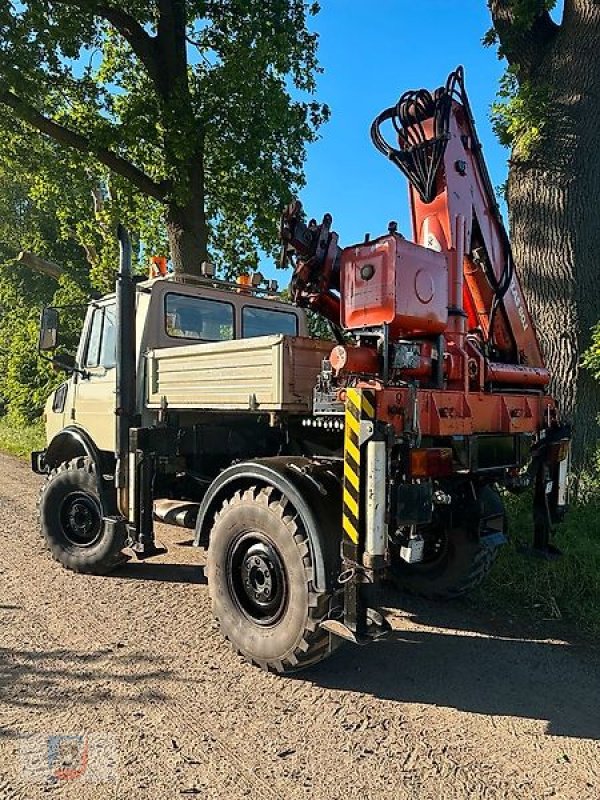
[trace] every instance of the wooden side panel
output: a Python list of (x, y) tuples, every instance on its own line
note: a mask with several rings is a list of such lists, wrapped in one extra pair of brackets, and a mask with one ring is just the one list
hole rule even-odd
[(284, 364), (282, 387), (284, 392), (282, 398), (284, 407), (292, 407), (299, 403), (303, 406), (307, 404), (308, 409), (312, 409), (312, 395), (322, 364), (323, 359), (329, 356), (336, 343), (304, 337), (285, 337), (283, 342)]
[(303, 338), (278, 335), (214, 343), (199, 344), (151, 351), (147, 357), (147, 402), (149, 407), (158, 407), (164, 396), (170, 408), (273, 411), (309, 411), (312, 406), (312, 393), (322, 360), (331, 351), (332, 343)]

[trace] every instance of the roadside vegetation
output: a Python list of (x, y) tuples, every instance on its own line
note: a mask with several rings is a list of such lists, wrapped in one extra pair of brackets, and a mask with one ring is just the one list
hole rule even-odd
[(519, 497), (507, 497), (509, 544), (502, 549), (498, 561), (487, 580), (470, 600), (495, 612), (517, 618), (525, 617), (535, 620), (566, 620), (580, 633), (596, 637), (600, 632), (600, 472), (597, 468), (583, 474), (578, 482), (577, 494), (563, 523), (559, 525), (553, 543), (564, 553), (561, 558), (549, 561), (528, 554), (532, 539), (533, 523), (531, 511), (532, 501), (528, 493)]
[(44, 445), (44, 435), (43, 426), (41, 420), (28, 425), (12, 423), (5, 417), (0, 418), (0, 451), (28, 460), (30, 452), (37, 449), (42, 449)]

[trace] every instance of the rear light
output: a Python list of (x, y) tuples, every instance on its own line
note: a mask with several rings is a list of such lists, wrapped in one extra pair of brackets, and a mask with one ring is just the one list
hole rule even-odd
[(453, 452), (451, 448), (416, 448), (409, 451), (409, 468), (410, 476), (414, 478), (439, 477), (450, 476), (453, 471)]

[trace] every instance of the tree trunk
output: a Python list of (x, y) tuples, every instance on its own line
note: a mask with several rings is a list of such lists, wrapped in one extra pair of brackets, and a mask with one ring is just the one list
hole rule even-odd
[(580, 0), (570, 6), (557, 39), (531, 76), (531, 84), (550, 92), (550, 108), (543, 131), (543, 138), (528, 161), (513, 157), (509, 171), (508, 200), (514, 255), (546, 361), (553, 376), (552, 389), (560, 404), (562, 415), (574, 424), (574, 462), (581, 465), (599, 440), (600, 387), (580, 365), (581, 355), (590, 343), (590, 329), (600, 318), (600, 158), (600, 9), (590, 0)]
[(156, 42), (158, 61), (155, 82), (160, 101), (164, 156), (167, 172), (171, 178), (172, 188), (166, 203), (166, 224), (173, 267), (176, 273), (199, 275), (202, 262), (207, 260), (208, 229), (205, 206), (204, 165), (204, 136), (194, 112), (189, 80), (186, 37), (187, 21), (187, 0), (159, 0), (156, 4), (158, 10)]
[(166, 219), (166, 224), (173, 267), (175, 272), (199, 276), (202, 262), (208, 260), (208, 228), (205, 211), (204, 177), (201, 165), (201, 159), (197, 159), (196, 165), (190, 168), (190, 184), (185, 202), (179, 203), (175, 200), (167, 204)]
[(202, 262), (208, 260), (207, 245), (207, 228), (202, 211), (190, 203), (182, 207), (174, 203), (167, 207), (166, 222), (171, 257), (174, 271), (180, 274), (182, 273), (199, 276)]

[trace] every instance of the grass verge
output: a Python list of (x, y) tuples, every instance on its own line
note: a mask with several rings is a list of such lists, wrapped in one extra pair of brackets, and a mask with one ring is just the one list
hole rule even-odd
[(24, 459), (28, 459), (31, 451), (42, 449), (45, 443), (43, 425), (41, 421), (27, 426), (19, 426), (9, 422), (5, 417), (0, 419), (0, 451), (6, 453), (17, 456)]
[(531, 510), (532, 500), (530, 495), (506, 498), (510, 543), (503, 548), (491, 574), (473, 598), (477, 602), (495, 611), (521, 617), (525, 615), (539, 619), (565, 619), (583, 633), (597, 636), (600, 632), (600, 494), (597, 489), (587, 500), (573, 505), (562, 524), (558, 528), (553, 542), (562, 550), (563, 556), (557, 560), (546, 561), (521, 552), (531, 545), (533, 528)]

